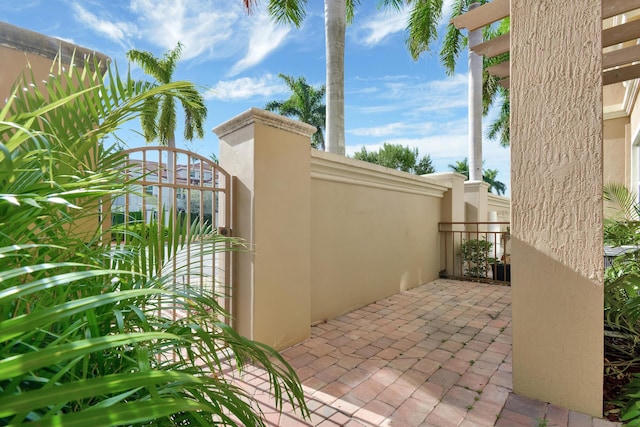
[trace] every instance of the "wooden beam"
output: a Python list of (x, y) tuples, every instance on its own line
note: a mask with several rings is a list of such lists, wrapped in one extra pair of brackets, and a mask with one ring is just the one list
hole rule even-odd
[(501, 54), (508, 53), (510, 49), (510, 32), (500, 36), (489, 40), (479, 44), (471, 48), (476, 54), (485, 56), (485, 57), (489, 58), (497, 56)]
[(602, 0), (602, 18), (605, 19), (628, 12), (632, 10), (640, 8), (640, 0)]
[(602, 47), (608, 47), (620, 43), (640, 38), (640, 20), (636, 20), (609, 28), (602, 31)]
[(510, 61), (506, 61), (486, 68), (486, 71), (490, 74), (497, 77), (504, 78), (509, 76), (510, 74)]
[(603, 69), (608, 69), (610, 68), (628, 64), (635, 62), (640, 61), (640, 45), (635, 45), (630, 47), (619, 49), (603, 54)]
[(509, 88), (510, 90), (510, 78), (508, 77), (506, 78), (504, 78), (498, 81), (498, 85), (499, 84), (504, 88), (508, 90)]
[(451, 23), (458, 29), (466, 28), (470, 31), (483, 27), (506, 17), (510, 15), (510, 0), (494, 0), (456, 17), (452, 19)]
[(603, 72), (603, 86), (635, 79), (640, 77), (640, 64), (633, 65), (619, 68), (607, 71)]

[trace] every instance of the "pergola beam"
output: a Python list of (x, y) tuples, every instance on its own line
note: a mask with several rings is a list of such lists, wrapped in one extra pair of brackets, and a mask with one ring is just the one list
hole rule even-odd
[(494, 0), (467, 12), (452, 19), (451, 23), (458, 29), (466, 28), (470, 31), (483, 27), (506, 17), (510, 15), (510, 0)]
[(640, 8), (640, 0), (602, 0), (602, 18), (605, 19), (625, 13)]
[[(603, 86), (634, 79), (640, 78), (640, 65), (628, 65), (634, 62), (640, 61), (640, 45), (632, 46), (604, 53), (602, 59), (603, 71)], [(451, 23), (458, 29), (466, 28), (470, 31), (489, 25), (510, 15), (510, 0), (494, 0), (451, 19)], [(629, 41), (640, 39), (640, 20), (634, 20), (602, 30), (602, 47), (605, 48)], [(510, 32), (479, 44), (471, 49), (477, 54), (489, 58), (510, 52)], [(640, 0), (602, 0), (602, 19), (606, 19), (626, 13), (640, 8)], [(492, 75), (501, 78), (499, 84), (505, 88), (509, 88), (510, 62), (508, 61), (486, 68), (487, 72)]]
[(497, 77), (504, 78), (509, 76), (510, 74), (510, 61), (506, 61), (486, 68), (486, 71), (490, 74)]
[(510, 33), (506, 33), (506, 34), (499, 36), (472, 47), (471, 50), (477, 54), (489, 58), (497, 56), (501, 54), (508, 53), (510, 49)]
[(633, 46), (616, 50), (603, 54), (603, 69), (607, 69), (623, 65), (629, 64), (633, 62), (640, 61), (640, 45), (635, 45)]
[(639, 38), (640, 38), (640, 20), (633, 21), (611, 27), (602, 31), (602, 46), (603, 48)]
[(603, 72), (603, 86), (635, 79), (640, 77), (640, 64), (639, 64), (613, 69), (608, 71)]

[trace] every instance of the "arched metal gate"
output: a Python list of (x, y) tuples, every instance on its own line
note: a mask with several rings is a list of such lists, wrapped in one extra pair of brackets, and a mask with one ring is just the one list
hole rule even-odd
[[(228, 241), (215, 237), (231, 235), (231, 176), (212, 160), (182, 149), (149, 146), (125, 151), (126, 159), (125, 172), (134, 185), (134, 193), (113, 199), (111, 210), (111, 219), (114, 229), (146, 229), (158, 236), (152, 236), (153, 251), (163, 257), (160, 261), (161, 269), (157, 274), (170, 278), (172, 286), (184, 286), (206, 291), (215, 291), (218, 303), (232, 316), (231, 291), (231, 254)], [(174, 309), (173, 318), (188, 314)], [(125, 231), (121, 240), (115, 243), (120, 243), (127, 236)]]

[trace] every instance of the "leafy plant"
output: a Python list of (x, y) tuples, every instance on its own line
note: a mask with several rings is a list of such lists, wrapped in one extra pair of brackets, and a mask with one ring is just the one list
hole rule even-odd
[[(638, 407), (640, 392), (640, 379), (634, 373), (640, 371), (640, 298), (638, 294), (640, 287), (640, 255), (637, 251), (620, 255), (613, 260), (612, 265), (605, 270), (604, 285), (604, 306), (605, 384), (615, 384), (614, 393), (606, 391), (608, 399), (615, 399), (611, 404), (615, 407), (622, 408), (623, 419), (633, 425), (640, 425), (640, 414)], [(637, 221), (639, 209), (636, 195), (629, 191), (623, 185), (610, 184), (604, 187), (605, 210), (607, 214), (604, 230), (604, 243), (613, 246), (640, 244), (639, 226)], [(625, 388), (620, 387), (629, 381)], [(610, 394), (619, 394), (616, 398)]]
[(604, 231), (604, 243), (612, 246), (633, 245), (640, 245), (640, 207), (638, 203), (637, 195), (627, 189), (624, 185), (613, 183), (605, 185), (603, 194), (605, 202), (605, 212), (609, 215), (605, 218)]
[[(221, 321), (226, 315), (218, 303), (215, 294), (174, 283), (175, 274), (192, 274), (188, 265), (164, 274), (176, 253), (192, 243), (204, 253), (239, 249), (239, 241), (214, 234), (210, 226), (173, 228), (170, 221), (165, 233), (134, 234), (126, 245), (113, 246), (101, 222), (104, 200), (129, 192), (134, 186), (122, 172), (124, 160), (117, 150), (102, 147), (124, 123), (145, 113), (150, 97), (169, 94), (188, 104), (191, 100), (191, 84), (179, 82), (158, 86), (121, 77), (113, 66), (108, 68), (106, 80), (95, 63), (63, 72), (59, 61), (44, 84), (27, 75), (0, 113), (0, 335), (0, 424), (17, 425), (113, 426), (122, 425), (265, 425), (258, 407), (246, 393), (224, 378), (223, 361), (230, 360), (240, 369), (253, 362), (266, 368), (278, 408), (285, 400), (308, 416), (303, 394), (296, 372), (271, 348), (243, 337)], [(186, 313), (174, 319), (173, 309)]]
[(477, 278), (486, 278), (489, 267), (495, 260), (490, 257), (491, 251), (493, 247), (493, 243), (483, 239), (471, 239), (465, 241), (461, 246), (461, 254), (466, 276)]
[(621, 420), (630, 427), (640, 427), (640, 374), (634, 374), (629, 383), (625, 388), (624, 399), (626, 402), (621, 413)]

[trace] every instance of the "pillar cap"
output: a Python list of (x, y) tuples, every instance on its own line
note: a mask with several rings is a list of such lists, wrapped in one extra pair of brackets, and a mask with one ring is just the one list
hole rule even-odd
[(268, 126), (283, 130), (309, 138), (318, 130), (314, 126), (295, 120), (261, 109), (253, 107), (214, 128), (213, 131), (219, 138), (221, 138), (240, 129), (253, 124), (257, 122)]

